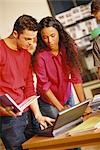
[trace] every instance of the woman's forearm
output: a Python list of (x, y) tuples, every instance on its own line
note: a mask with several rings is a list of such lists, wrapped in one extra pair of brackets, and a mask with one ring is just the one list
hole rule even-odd
[(61, 104), (58, 100), (50, 89), (45, 93), (45, 95), (47, 98), (52, 104), (53, 105), (60, 111), (64, 109), (63, 105), (61, 105)]
[(80, 83), (76, 84), (73, 84), (75, 91), (80, 102), (84, 101), (85, 100), (85, 96), (82, 84)]

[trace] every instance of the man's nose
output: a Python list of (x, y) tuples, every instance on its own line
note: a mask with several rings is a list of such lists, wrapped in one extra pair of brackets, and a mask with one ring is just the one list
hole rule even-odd
[(29, 42), (29, 45), (33, 45), (33, 40), (29, 40), (28, 44)]
[(28, 41), (29, 45), (33, 45), (34, 41), (34, 39), (32, 39)]
[(33, 42), (33, 43), (37, 43), (37, 37), (38, 36), (34, 37)]

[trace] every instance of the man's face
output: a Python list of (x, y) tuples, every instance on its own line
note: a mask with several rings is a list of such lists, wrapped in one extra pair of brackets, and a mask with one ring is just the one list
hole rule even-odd
[(24, 29), (23, 33), (19, 34), (17, 32), (18, 35), (16, 39), (17, 43), (17, 48), (20, 49), (29, 49), (35, 42), (36, 44), (37, 38), (37, 31), (25, 30)]

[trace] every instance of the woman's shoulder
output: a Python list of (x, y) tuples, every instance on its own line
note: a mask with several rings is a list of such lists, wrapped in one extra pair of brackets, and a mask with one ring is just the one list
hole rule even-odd
[(49, 49), (44, 48), (46, 49), (42, 49), (40, 50), (36, 53), (36, 57), (45, 57), (43, 58), (50, 56), (50, 51), (47, 50)]

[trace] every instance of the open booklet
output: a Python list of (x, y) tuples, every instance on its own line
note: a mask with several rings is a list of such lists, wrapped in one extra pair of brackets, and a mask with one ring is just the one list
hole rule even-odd
[(82, 123), (70, 130), (68, 132), (69, 135), (75, 135), (90, 132), (88, 131), (93, 131), (99, 128), (100, 128), (100, 116), (94, 116), (92, 117), (91, 117)]
[(23, 101), (23, 102), (18, 105), (12, 98), (10, 95), (6, 94), (2, 95), (0, 95), (0, 105), (4, 106), (2, 107), (12, 106), (14, 109), (13, 108), (14, 112), (23, 112), (24, 110), (25, 109), (35, 100), (39, 98), (40, 97), (35, 95), (30, 97), (29, 97)]

